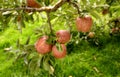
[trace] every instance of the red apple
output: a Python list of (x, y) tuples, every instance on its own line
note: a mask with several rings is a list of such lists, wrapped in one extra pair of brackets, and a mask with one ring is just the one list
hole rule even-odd
[(39, 3), (35, 0), (27, 0), (27, 7), (38, 8), (40, 8), (41, 7)]
[(49, 36), (44, 36), (40, 38), (39, 38), (35, 45), (35, 47), (38, 53), (43, 54), (45, 54), (51, 51), (52, 49), (52, 45), (47, 43), (48, 37)]
[(92, 24), (93, 22), (91, 17), (87, 16), (88, 17), (78, 17), (76, 20), (76, 26), (78, 31), (81, 32), (79, 31), (84, 32), (89, 32), (92, 26)]
[(60, 44), (62, 49), (62, 51), (60, 51), (58, 50), (56, 45), (53, 46), (52, 49), (53, 56), (56, 58), (62, 58), (66, 56), (66, 49), (67, 49), (65, 45), (64, 44)]
[(67, 30), (60, 30), (56, 32), (57, 42), (61, 43), (62, 44), (63, 44), (69, 41), (71, 36), (69, 31)]

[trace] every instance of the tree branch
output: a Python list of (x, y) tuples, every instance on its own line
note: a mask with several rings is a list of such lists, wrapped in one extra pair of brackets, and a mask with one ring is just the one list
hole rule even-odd
[(0, 8), (0, 11), (4, 11), (3, 12), (7, 11), (11, 11), (18, 10), (16, 11), (21, 10), (28, 10), (41, 12), (42, 11), (50, 12), (51, 11), (55, 11), (66, 2), (69, 0), (60, 0), (53, 6), (47, 6), (39, 8), (35, 8), (25, 7), (11, 8)]
[(51, 10), (51, 11), (55, 11), (66, 2), (69, 0), (61, 0), (59, 1), (55, 4)]
[(47, 12), (47, 16), (48, 20), (47, 20), (50, 30), (51, 34), (53, 34), (53, 31), (52, 26), (50, 20), (50, 14), (51, 13)]

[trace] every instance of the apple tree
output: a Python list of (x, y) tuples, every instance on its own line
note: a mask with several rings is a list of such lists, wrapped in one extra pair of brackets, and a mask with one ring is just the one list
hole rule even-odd
[(120, 7), (119, 5), (120, 1), (118, 0), (112, 1), (114, 0), (0, 0), (0, 31), (3, 31), (7, 28), (9, 28), (11, 23), (13, 23), (16, 25), (15, 28), (22, 33), (22, 28), (26, 28), (27, 24), (24, 23), (28, 22), (33, 23), (37, 21), (42, 22), (42, 25), (39, 26), (39, 29), (36, 30), (35, 33), (38, 37), (36, 41), (33, 45), (29, 44), (30, 40), (31, 40), (29, 36), (25, 44), (21, 44), (19, 40), (17, 40), (17, 50), (13, 49), (14, 53), (15, 55), (16, 53), (16, 60), (23, 58), (25, 65), (30, 72), (31, 73), (35, 75), (36, 74), (42, 70), (48, 71), (49, 75), (54, 75), (55, 69), (55, 61), (56, 59), (60, 59), (65, 57), (69, 51), (69, 46), (74, 45), (72, 44), (76, 45), (82, 40), (87, 40), (91, 39), (96, 43), (94, 44), (99, 45), (99, 41), (96, 39), (105, 33), (109, 33), (113, 35), (118, 35), (119, 37), (120, 31)]

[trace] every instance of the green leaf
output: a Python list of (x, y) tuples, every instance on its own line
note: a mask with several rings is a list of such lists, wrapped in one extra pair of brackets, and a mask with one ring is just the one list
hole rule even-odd
[(54, 71), (54, 70), (53, 66), (50, 65), (48, 61), (49, 61), (49, 56), (48, 56), (44, 58), (43, 62), (43, 66), (44, 70), (48, 71), (49, 73), (53, 75)]
[(39, 57), (37, 63), (37, 64), (39, 68), (42, 64), (43, 55), (39, 54)]
[(44, 0), (35, 0), (40, 3)]
[(50, 0), (45, 0), (45, 4), (47, 7), (50, 3)]
[(49, 71), (50, 67), (49, 63), (48, 62), (48, 58), (46, 58), (43, 62), (43, 68), (47, 71)]
[(102, 19), (101, 17), (103, 17), (99, 14), (101, 13), (99, 13), (95, 10), (91, 10), (90, 8), (86, 8), (87, 10), (88, 11), (89, 11), (91, 15), (97, 19), (103, 20)]
[(18, 39), (16, 43), (16, 47), (19, 48), (20, 46), (20, 40)]
[(44, 5), (42, 4), (43, 0), (36, 0), (36, 1), (40, 6)]
[[(32, 58), (29, 62), (28, 66), (28, 70), (29, 69), (31, 73), (35, 73), (39, 71), (40, 67), (39, 68), (38, 62), (39, 58), (35, 56), (33, 57)], [(34, 71), (33, 72), (33, 70), (34, 70)]]
[(30, 41), (30, 37), (29, 35), (26, 41), (25, 45), (28, 45)]
[(52, 20), (56, 18), (58, 18), (58, 16), (52, 13), (50, 15), (50, 20)]
[(87, 1), (86, 0), (82, 0), (82, 2), (85, 6), (87, 3)]
[(26, 51), (31, 51), (29, 50), (34, 51), (35, 51), (35, 48), (33, 44), (29, 45), (24, 45), (24, 47)]

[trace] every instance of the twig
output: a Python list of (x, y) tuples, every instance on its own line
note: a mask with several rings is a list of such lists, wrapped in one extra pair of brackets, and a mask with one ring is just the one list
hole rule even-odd
[(77, 3), (75, 2), (73, 2), (69, 1), (70, 5), (71, 3), (77, 10), (80, 17), (81, 15), (80, 14), (81, 12)]
[(53, 35), (53, 31), (52, 26), (50, 20), (50, 14), (51, 13), (47, 12), (47, 16), (48, 20), (47, 21), (50, 28), (51, 35), (52, 33)]

